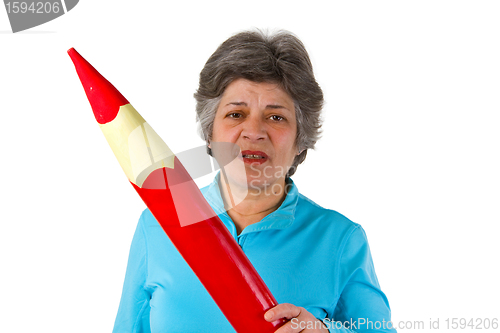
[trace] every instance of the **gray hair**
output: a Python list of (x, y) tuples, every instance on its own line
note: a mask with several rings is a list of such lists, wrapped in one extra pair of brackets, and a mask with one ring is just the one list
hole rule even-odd
[(323, 104), (323, 93), (314, 77), (311, 61), (303, 44), (296, 36), (286, 31), (279, 31), (273, 34), (267, 34), (261, 31), (246, 31), (234, 35), (221, 44), (208, 60), (200, 74), (199, 87), (194, 96), (197, 102), (196, 110), (202, 138), (208, 143), (212, 136), (214, 119), (223, 93), (227, 86), (236, 79), (241, 78), (256, 82), (269, 82), (276, 83), (294, 99), (297, 124), (297, 134), (295, 142), (300, 154), (296, 156), (287, 174), (288, 177), (294, 174), (298, 165), (304, 161), (307, 154), (307, 149), (312, 149), (320, 136), (321, 120), (320, 115)]

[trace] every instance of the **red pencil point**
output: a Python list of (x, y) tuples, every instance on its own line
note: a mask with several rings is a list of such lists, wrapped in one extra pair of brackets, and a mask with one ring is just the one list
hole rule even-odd
[(107, 80), (73, 48), (72, 48), (67, 51), (75, 66), (76, 70), (92, 108), (96, 119), (98, 123), (103, 124), (111, 121), (115, 118), (119, 111), (120, 106), (124, 105), (129, 103), (127, 99)]

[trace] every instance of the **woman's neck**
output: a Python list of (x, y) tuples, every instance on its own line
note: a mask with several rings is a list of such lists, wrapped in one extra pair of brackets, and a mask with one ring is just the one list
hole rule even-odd
[[(249, 225), (261, 221), (264, 217), (278, 209), (286, 197), (286, 193), (284, 190), (276, 191), (271, 191), (276, 186), (268, 186), (265, 188), (241, 188), (232, 184), (229, 186), (226, 178), (221, 175), (220, 181), (221, 193), (226, 208), (229, 215), (235, 224), (238, 236), (243, 229)], [(278, 180), (282, 184), (276, 188), (285, 189), (285, 178)]]

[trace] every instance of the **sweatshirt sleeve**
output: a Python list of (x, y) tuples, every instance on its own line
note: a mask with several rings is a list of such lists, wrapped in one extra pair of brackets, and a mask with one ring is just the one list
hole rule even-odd
[(386, 332), (393, 333), (397, 331), (392, 327), (391, 316), (391, 312), (388, 301), (385, 295), (381, 290), (379, 284), (375, 271), (369, 246), (365, 233), (361, 226), (357, 225), (353, 230), (344, 243), (338, 264), (340, 295), (336, 306), (333, 313), (334, 321), (331, 322), (330, 332), (352, 332), (363, 333)]
[(121, 299), (117, 315), (114, 326), (113, 333), (150, 333), (150, 303), (151, 295), (145, 286), (147, 275), (147, 247), (146, 238), (143, 225), (144, 223), (144, 213), (139, 220), (131, 245)]

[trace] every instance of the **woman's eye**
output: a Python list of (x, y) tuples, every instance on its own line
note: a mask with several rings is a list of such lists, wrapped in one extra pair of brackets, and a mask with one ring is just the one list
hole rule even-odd
[(239, 113), (229, 113), (227, 116), (231, 118), (237, 119), (242, 117), (243, 116)]
[(284, 120), (284, 118), (278, 115), (274, 115), (270, 117), (273, 121), (279, 121), (277, 122)]

